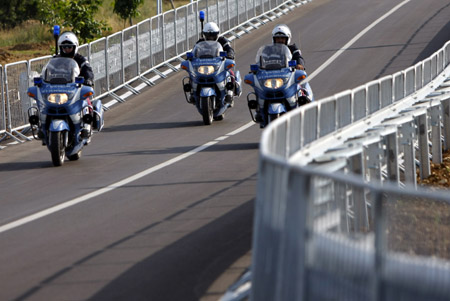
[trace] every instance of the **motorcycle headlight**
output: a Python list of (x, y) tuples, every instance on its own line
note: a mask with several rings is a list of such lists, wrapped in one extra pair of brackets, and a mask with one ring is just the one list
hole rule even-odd
[(274, 79), (269, 79), (265, 80), (264, 85), (267, 88), (273, 89), (277, 89), (283, 86), (284, 84), (284, 80), (281, 78), (272, 78)]
[(65, 93), (58, 93), (54, 94), (49, 94), (47, 100), (52, 103), (57, 104), (65, 104), (68, 100), (69, 99), (67, 94)]
[(209, 75), (213, 73), (214, 73), (215, 69), (214, 66), (208, 65), (204, 65), (206, 66), (201, 66), (198, 68), (198, 72), (201, 74), (205, 75)]

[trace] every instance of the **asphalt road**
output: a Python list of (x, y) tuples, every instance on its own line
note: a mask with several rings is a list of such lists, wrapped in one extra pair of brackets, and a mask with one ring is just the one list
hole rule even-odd
[[(242, 95), (222, 121), (216, 121), (210, 126), (204, 126), (201, 117), (192, 105), (185, 102), (181, 82), (184, 72), (178, 72), (107, 111), (104, 131), (95, 135), (79, 161), (66, 163), (61, 167), (53, 168), (48, 150), (37, 141), (7, 147), (0, 151), (0, 227), (12, 226), (0, 231), (0, 300), (199, 300), (227, 268), (251, 250), (252, 224), (258, 165), (258, 147), (261, 131), (257, 125), (241, 128), (250, 122), (245, 96), (251, 90), (245, 85)], [(359, 33), (399, 4), (403, 5), (368, 31), (310, 81), (317, 100), (406, 68), (429, 56), (450, 39), (450, 0), (376, 0), (313, 0), (274, 22), (269, 23), (233, 42), (237, 57), (237, 69), (246, 75), (260, 45), (271, 42), (270, 32), (276, 23), (288, 23), (293, 33), (293, 41), (299, 45), (306, 60), (307, 71), (311, 74)], [(40, 213), (40, 218), (15, 226), (12, 222)], [(65, 207), (52, 213), (45, 211), (58, 205)]]

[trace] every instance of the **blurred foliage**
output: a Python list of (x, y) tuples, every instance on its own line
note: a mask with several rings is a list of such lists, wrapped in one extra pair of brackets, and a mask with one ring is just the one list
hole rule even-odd
[(34, 18), (36, 15), (38, 4), (38, 0), (2, 0), (0, 3), (0, 25), (2, 29), (8, 29), (13, 28), (18, 25), (27, 20)]
[(102, 0), (74, 0), (70, 1), (60, 0), (39, 0), (39, 11), (37, 17), (42, 23), (49, 26), (49, 28), (56, 24), (62, 25), (62, 31), (70, 30), (76, 34), (82, 44), (93, 40), (96, 38), (101, 37), (103, 32), (111, 29), (105, 21), (97, 21), (95, 17), (102, 3)]
[(121, 19), (125, 20), (129, 20), (129, 25), (132, 26), (132, 18), (140, 15), (140, 13), (138, 9), (139, 6), (143, 4), (144, 0), (115, 0), (113, 12), (118, 15)]

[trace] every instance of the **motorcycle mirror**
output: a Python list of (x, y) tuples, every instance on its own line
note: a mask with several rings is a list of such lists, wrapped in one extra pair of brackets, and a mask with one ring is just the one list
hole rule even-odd
[(220, 53), (220, 57), (226, 57), (227, 53), (225, 51), (221, 51)]
[(289, 67), (296, 67), (297, 63), (297, 61), (296, 60), (292, 60), (288, 62)]
[(186, 55), (187, 59), (189, 59), (189, 60), (193, 58), (194, 56), (192, 52), (187, 52)]

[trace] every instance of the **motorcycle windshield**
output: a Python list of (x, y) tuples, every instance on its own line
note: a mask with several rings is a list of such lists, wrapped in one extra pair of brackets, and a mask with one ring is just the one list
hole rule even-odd
[(59, 57), (55, 57), (50, 60), (44, 68), (42, 72), (42, 77), (44, 81), (53, 84), (64, 84), (71, 83), (75, 82), (75, 78), (80, 75), (80, 70), (75, 60), (71, 58)]
[(275, 70), (285, 68), (287, 68), (292, 57), (291, 53), (288, 47), (283, 44), (276, 43), (274, 44), (266, 45), (261, 47), (258, 51), (256, 57), (256, 62), (261, 69), (270, 70)]
[(193, 50), (194, 57), (199, 58), (215, 58), (220, 56), (220, 52), (224, 51), (220, 43), (215, 41), (203, 41), (196, 44)]

